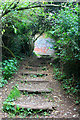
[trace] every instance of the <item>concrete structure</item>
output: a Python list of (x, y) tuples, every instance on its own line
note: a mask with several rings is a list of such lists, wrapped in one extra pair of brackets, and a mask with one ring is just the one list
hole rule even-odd
[[(35, 43), (34, 51), (36, 54), (43, 55), (53, 55), (54, 53), (53, 46), (54, 42), (53, 39), (52, 39), (48, 37), (46, 39), (46, 35), (44, 33), (43, 35), (39, 37)], [(37, 34), (35, 37), (37, 37), (39, 35)], [(53, 44), (52, 45), (52, 43), (53, 43)]]

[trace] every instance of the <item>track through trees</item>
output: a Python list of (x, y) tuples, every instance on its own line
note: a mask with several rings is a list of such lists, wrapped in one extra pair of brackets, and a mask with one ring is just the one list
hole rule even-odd
[[(3, 101), (5, 101), (7, 97), (10, 93), (10, 92), (13, 87), (13, 86), (17, 86), (17, 87), (20, 92), (21, 96), (12, 101), (11, 104), (10, 103), (10, 101), (7, 101), (7, 105), (10, 105), (12, 104), (13, 108), (17, 109), (18, 106), (18, 110), (16, 114), (15, 112), (15, 118), (20, 117), (22, 116), (26, 118), (29, 117), (33, 117), (38, 118), (36, 117), (42, 118), (40, 117), (51, 118), (58, 118), (67, 117), (65, 118), (72, 117), (78, 117), (78, 114), (76, 110), (75, 112), (75, 108), (77, 111), (77, 106), (73, 106), (73, 103), (69, 97), (70, 96), (65, 95), (63, 91), (60, 87), (60, 86), (59, 82), (54, 79), (53, 68), (49, 63), (50, 63), (51, 59), (49, 58), (37, 58), (37, 57), (33, 55), (34, 56), (28, 57), (22, 61), (21, 65), (14, 79), (12, 79), (12, 81), (2, 89), (3, 93), (2, 97)], [(11, 114), (12, 116), (14, 112), (10, 113), (12, 112), (5, 108), (5, 112), (3, 114), (4, 117), (9, 117)], [(19, 110), (21, 110), (24, 109), (24, 110), (21, 115)], [(6, 113), (7, 111), (9, 114), (9, 115)], [(6, 104), (5, 102), (4, 105)], [(27, 111), (26, 113), (24, 112)]]

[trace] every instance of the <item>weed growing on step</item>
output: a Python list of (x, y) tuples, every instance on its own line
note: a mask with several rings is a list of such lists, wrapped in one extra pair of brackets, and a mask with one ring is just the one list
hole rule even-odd
[(22, 81), (21, 79), (21, 83), (24, 83), (23, 79)]
[(53, 91), (53, 89), (51, 88), (48, 89), (51, 91)]
[(14, 104), (13, 105), (13, 101), (17, 99), (19, 96), (20, 98), (20, 94), (21, 95), (19, 90), (14, 86), (14, 87), (11, 91), (7, 98), (3, 103), (3, 111), (8, 112), (9, 114), (10, 110), (13, 114), (13, 110), (15, 114), (17, 109), (18, 110), (19, 109), (17, 105), (16, 110)]
[(30, 77), (36, 78), (37, 76), (38, 75), (32, 74), (31, 73)]
[(46, 98), (49, 96), (45, 95), (45, 99)]
[(45, 67), (43, 67), (42, 70), (46, 71), (48, 69)]
[(44, 112), (43, 116), (44, 115), (45, 116), (49, 116), (50, 114), (48, 112)]
[(47, 76), (47, 74), (37, 74), (37, 77), (40, 77)]
[(40, 77), (47, 76), (47, 74), (42, 74), (36, 73), (38, 74), (31, 74), (30, 77), (37, 78), (35, 77)]
[(19, 96), (20, 98), (20, 94), (21, 96), (19, 89), (18, 91), (17, 87), (13, 87), (13, 88), (7, 98), (6, 101), (10, 101), (8, 102), (16, 100)]
[(4, 102), (3, 110), (8, 113), (10, 118), (13, 117), (17, 116), (16, 115), (22, 118), (24, 118), (28, 116), (36, 116), (34, 115), (39, 116), (37, 115), (44, 116), (42, 115), (46, 116), (47, 115), (48, 117), (49, 113), (50, 112), (47, 112), (41, 109), (39, 110), (33, 110), (29, 108), (27, 109), (21, 108), (17, 105), (18, 106), (14, 106), (16, 105), (11, 102)]
[(49, 112), (41, 109), (39, 110), (35, 109), (37, 110), (33, 110), (29, 108), (27, 109), (21, 108), (17, 105), (15, 105), (14, 100), (15, 102), (17, 98), (20, 97), (21, 93), (20, 92), (17, 88), (17, 87), (14, 86), (7, 98), (3, 103), (3, 111), (8, 113), (10, 118), (14, 118), (16, 115), (22, 118), (24, 118), (28, 116), (35, 116), (35, 114), (38, 118), (38, 114), (39, 115), (43, 116), (44, 114), (44, 116), (49, 115)]

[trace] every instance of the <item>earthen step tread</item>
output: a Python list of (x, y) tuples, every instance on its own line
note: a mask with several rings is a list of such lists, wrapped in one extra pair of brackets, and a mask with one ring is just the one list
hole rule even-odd
[(24, 69), (29, 70), (34, 70), (32, 71), (37, 70), (42, 70), (44, 68), (42, 67), (34, 67), (28, 66), (24, 66)]
[(32, 71), (24, 71), (24, 70), (19, 73), (25, 75), (27, 74), (28, 75), (33, 74), (34, 75), (38, 75), (42, 74), (43, 75), (47, 75), (51, 73), (46, 73), (45, 71), (43, 72), (38, 72), (34, 71), (36, 72)]
[(46, 83), (51, 81), (43, 80), (23, 80), (23, 82), (46, 82)]
[(38, 65), (34, 63), (30, 64), (32, 63), (29, 63), (28, 66), (33, 67), (42, 67), (46, 65), (44, 64), (45, 65), (40, 64), (40, 66), (38, 63)]
[(42, 81), (47, 82), (45, 81), (49, 82), (47, 81), (52, 82), (53, 78), (52, 77), (54, 76), (48, 76), (44, 77), (46, 76), (40, 77), (35, 77), (37, 78), (33, 77), (29, 77), (31, 76), (26, 77), (22, 77), (20, 74), (19, 77), (16, 78), (16, 81), (23, 81), (23, 82), (27, 81), (25, 82), (29, 81), (33, 81), (37, 82), (35, 81), (44, 82)]
[(51, 79), (50, 81), (45, 79), (38, 79), (32, 78), (30, 79), (16, 79), (16, 81), (20, 81), (27, 82), (33, 82), (40, 83), (38, 82), (45, 83), (52, 83)]
[(41, 82), (48, 83), (46, 82), (51, 83), (52, 83), (53, 79), (52, 77), (54, 76), (48, 76), (44, 77), (46, 76), (40, 77), (36, 77), (26, 76), (28, 77), (24, 76), (24, 77), (21, 75), (18, 76), (18, 78), (17, 76), (15, 80), (17, 81), (21, 81), (25, 82), (30, 81), (39, 82), (37, 83)]
[[(22, 93), (20, 97), (15, 100), (17, 101), (11, 102), (7, 102), (7, 104), (15, 106), (16, 105), (17, 106), (18, 105), (21, 109), (22, 107), (26, 109), (28, 108), (35, 109), (41, 109), (45, 110), (48, 109), (46, 110), (51, 109), (53, 108), (54, 109), (57, 107), (54, 102), (54, 100), (51, 95), (52, 94), (47, 94), (48, 93), (44, 94), (38, 94), (40, 95), (35, 94), (31, 95), (32, 94), (26, 94), (26, 92), (24, 96)], [(49, 99), (50, 97), (51, 99), (52, 100)], [(47, 97), (44, 96), (46, 95)]]
[(49, 88), (50, 88), (50, 83), (48, 82), (44, 83), (46, 82), (29, 82), (27, 83), (22, 83), (18, 85), (18, 89), (21, 91), (34, 92), (51, 92)]
[(15, 105), (17, 106), (17, 105), (21, 108), (28, 109), (28, 108), (36, 110), (38, 109), (47, 110), (53, 110), (54, 106), (53, 108), (53, 103), (51, 102), (43, 102), (37, 105), (36, 103), (29, 103), (25, 104), (19, 103), (14, 102)]
[(25, 91), (29, 93), (43, 93), (41, 92), (46, 93), (50, 93), (52, 91), (48, 89), (33, 89), (21, 88), (22, 87), (18, 88), (20, 92), (21, 91)]
[(43, 70), (39, 71), (38, 70), (36, 71), (30, 71), (26, 70), (22, 70), (18, 73), (23, 74), (36, 74), (34, 75), (42, 74), (49, 75), (52, 74), (47, 71), (41, 71)]

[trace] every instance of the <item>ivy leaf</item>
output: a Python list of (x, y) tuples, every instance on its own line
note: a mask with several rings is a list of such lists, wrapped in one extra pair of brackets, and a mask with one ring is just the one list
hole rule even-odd
[(17, 30), (18, 29), (14, 28), (14, 32), (16, 35), (17, 31)]
[(57, 43), (61, 43), (61, 40), (58, 40)]
[(20, 108), (18, 104), (17, 106), (17, 110), (21, 109)]
[(6, 109), (9, 110), (10, 109), (9, 106), (6, 106)]

